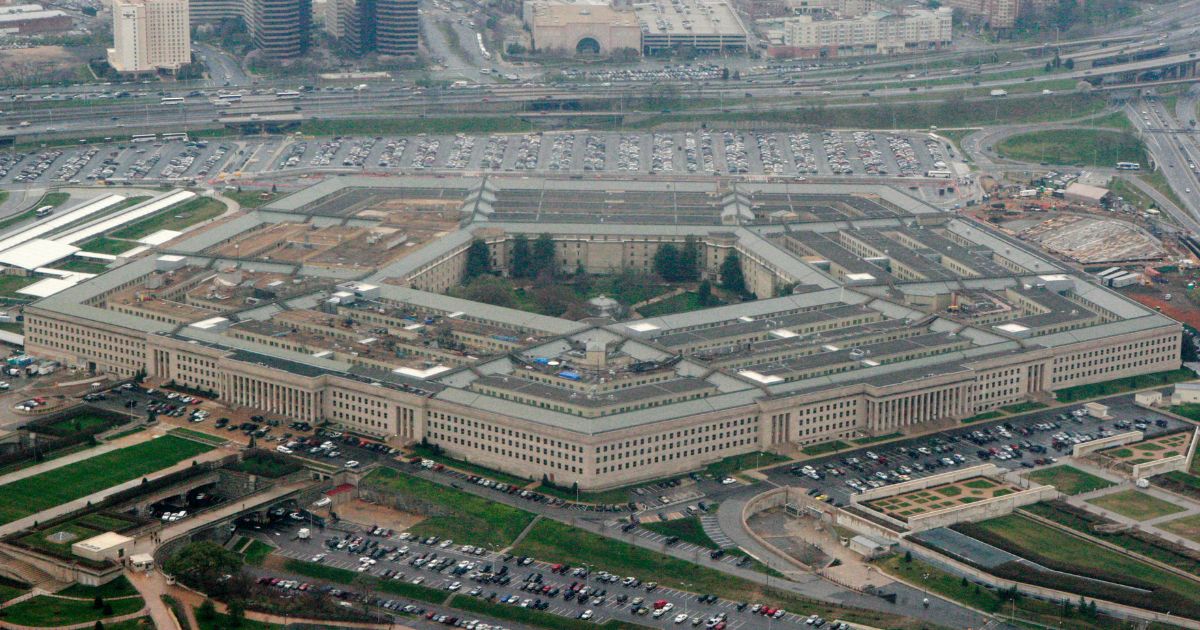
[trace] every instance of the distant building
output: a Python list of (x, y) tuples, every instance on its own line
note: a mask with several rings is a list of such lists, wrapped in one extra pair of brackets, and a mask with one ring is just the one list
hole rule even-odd
[(952, 43), (952, 9), (940, 8), (936, 10), (912, 10), (905, 14), (875, 11), (861, 17), (841, 19), (833, 18), (823, 19), (813, 15), (801, 15), (783, 20), (782, 46), (770, 50), (772, 55), (808, 58), (824, 58), (865, 55), (886, 55), (942, 48)]
[(1021, 9), (1021, 0), (945, 0), (941, 6), (962, 10), (967, 16), (981, 18), (992, 28), (1000, 29), (1013, 27)]
[(34, 4), (20, 4), (0, 7), (0, 32), (21, 35), (55, 32), (68, 30), (72, 28), (73, 22), (70, 16), (60, 10), (46, 10), (42, 5)]
[(606, 54), (619, 49), (641, 50), (641, 31), (636, 15), (630, 11), (618, 11), (608, 6), (592, 5), (581, 6), (557, 4), (548, 4), (533, 8), (532, 23), (533, 49), (541, 51), (561, 51), (571, 54)]
[(113, 29), (114, 47), (108, 50), (108, 62), (116, 71), (126, 73), (138, 73), (165, 70), (175, 71), (191, 61), (189, 9), (187, 0), (113, 0)]
[(689, 49), (702, 52), (734, 52), (747, 50), (748, 32), (737, 12), (727, 0), (655, 0), (633, 4), (642, 32), (642, 50), (647, 54), (669, 49)]
[(245, 0), (189, 0), (189, 20), (192, 27), (212, 25), (223, 20), (242, 18), (245, 10)]
[(312, 0), (246, 0), (245, 11), (246, 23), (254, 46), (269, 58), (281, 59), (300, 56), (308, 50), (311, 39), (312, 15)]
[(416, 55), (419, 42), (418, 7), (417, 0), (327, 0), (325, 11), (325, 31), (341, 42), (354, 54), (373, 52), (390, 55)]

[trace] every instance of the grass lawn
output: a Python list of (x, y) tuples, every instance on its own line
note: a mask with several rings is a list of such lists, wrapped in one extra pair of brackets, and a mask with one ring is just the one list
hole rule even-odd
[(1162, 587), (1180, 594), (1191, 594), (1196, 592), (1197, 582), (1110, 550), (1017, 514), (976, 522), (976, 526), (1004, 541), (1015, 554), (1025, 549), (1063, 565), (1084, 567), (1113, 576), (1123, 576)]
[(22, 583), (4, 578), (0, 578), (0, 603), (10, 600), (18, 596), (23, 594), (29, 590), (28, 586)]
[(271, 202), (281, 196), (276, 193), (272, 193), (268, 191), (256, 190), (245, 190), (240, 192), (236, 191), (229, 191), (222, 193), (222, 195), (235, 201), (243, 208), (256, 208)]
[(413, 455), (432, 459), (447, 466), (467, 473), (489, 478), (497, 482), (524, 487), (532, 482), (532, 480), (522, 478), (489, 468), (450, 457), (432, 448), (418, 443), (408, 448)]
[(1172, 188), (1161, 170), (1154, 171), (1142, 171), (1139, 177), (1145, 182), (1172, 201), (1178, 207), (1185, 207), (1176, 191)]
[(284, 565), (284, 570), (312, 578), (345, 585), (357, 584), (369, 579), (370, 588), (429, 603), (439, 604), (446, 599), (448, 593), (440, 589), (428, 586), (413, 584), (405, 580), (383, 580), (361, 574), (354, 571), (332, 567), (316, 563), (297, 560), (287, 560)]
[(889, 440), (903, 436), (900, 432), (893, 433), (877, 436), (871, 436), (850, 440), (855, 444), (861, 446)]
[(1156, 527), (1196, 542), (1200, 542), (1200, 515), (1193, 515), (1161, 523), (1157, 523)]
[(145, 603), (139, 598), (105, 600), (112, 608), (112, 615), (105, 615), (102, 610), (93, 609), (91, 600), (77, 600), (48, 596), (39, 596), (5, 608), (4, 622), (20, 625), (44, 627), (58, 627), (81, 623), (88, 623), (107, 617), (113, 617), (133, 613), (141, 609)]
[(151, 629), (155, 628), (152, 620), (149, 616), (145, 616), (121, 622), (104, 624), (104, 630), (128, 630)]
[(1142, 492), (1131, 489), (1095, 498), (1088, 502), (1092, 504), (1112, 511), (1135, 520), (1147, 520), (1183, 511), (1184, 508)]
[(1031, 401), (1027, 401), (1001, 407), (1000, 409), (1011, 414), (1018, 414), (1046, 408), (1048, 405), (1039, 402)]
[(1104, 479), (1069, 465), (1059, 465), (1028, 473), (1027, 478), (1041, 484), (1053, 486), (1064, 494), (1073, 495), (1083, 493), (1115, 485)]
[(828, 619), (839, 618), (878, 627), (897, 628), (919, 627), (916, 621), (890, 614), (841, 607), (773, 589), (679, 559), (584, 531), (552, 520), (541, 520), (531, 530), (524, 540), (514, 548), (513, 553), (532, 556), (542, 560), (579, 565), (585, 563), (621, 575), (638, 576), (645, 580), (657, 579), (660, 584), (695, 593), (711, 593), (735, 600), (761, 601), (799, 613), (818, 614)]
[(229, 440), (221, 436), (209, 434), (204, 432), (183, 428), (178, 428), (170, 431), (170, 434), (180, 437), (195, 440), (209, 444), (218, 445), (223, 444)]
[(964, 584), (963, 579), (917, 559), (905, 563), (901, 555), (893, 555), (874, 563), (883, 572), (900, 578), (958, 603), (990, 613), (1003, 612), (1005, 617), (1014, 612), (1018, 622), (1023, 620), (1049, 627), (1077, 630), (1093, 630), (1097, 628), (1131, 628), (1136, 626), (1122, 624), (1119, 620), (1107, 618), (1096, 620), (1062, 616), (1062, 606), (1023, 597), (1014, 604), (1002, 598), (996, 591), (969, 583)]
[(1132, 130), (1133, 126), (1128, 117), (1123, 110), (1119, 110), (1106, 115), (1088, 120), (1087, 123), (1096, 127), (1126, 130)]
[(1134, 135), (1126, 131), (1119, 131), (1092, 129), (1058, 129), (1017, 134), (1004, 139), (996, 145), (996, 151), (1001, 157), (1020, 161), (1055, 164), (1102, 166), (1110, 167), (1120, 161), (1137, 162), (1144, 165), (1148, 162), (1144, 144)]
[(82, 273), (97, 274), (103, 273), (108, 269), (107, 264), (86, 259), (72, 257), (64, 262), (56, 263), (53, 268), (62, 270)]
[(1002, 412), (995, 410), (990, 410), (962, 420), (962, 423), (967, 424), (987, 420), (998, 418), (1004, 415)]
[(639, 308), (638, 313), (647, 318), (692, 311), (723, 305), (725, 303), (715, 298), (712, 304), (703, 304), (698, 293), (694, 292), (684, 292), (656, 303)]
[(33, 296), (22, 295), (15, 292), (20, 289), (30, 285), (40, 280), (41, 278), (30, 276), (22, 276), (4, 275), (0, 277), (0, 296), (29, 299)]
[(303, 467), (288, 458), (276, 457), (258, 451), (234, 465), (234, 469), (266, 478), (275, 479), (299, 470)]
[(851, 447), (844, 442), (839, 440), (830, 441), (806, 446), (801, 449), (802, 454), (813, 456), (817, 456), (826, 454), (849, 448)]
[(728, 457), (708, 465), (704, 472), (715, 478), (723, 478), (743, 471), (774, 464), (789, 461), (787, 457), (773, 453), (760, 451)]
[(130, 596), (139, 594), (136, 589), (123, 575), (114, 580), (98, 587), (89, 586), (76, 583), (57, 593), (62, 596), (92, 599), (97, 595), (107, 598)]
[(1099, 383), (1081, 385), (1057, 390), (1055, 394), (1058, 401), (1068, 403), (1086, 399), (1117, 394), (1128, 391), (1148, 388), (1196, 379), (1195, 373), (1185, 367), (1180, 369), (1111, 380)]
[(704, 532), (698, 517), (687, 517), (687, 518), (648, 523), (642, 523), (642, 527), (648, 530), (668, 536), (677, 536), (681, 541), (688, 542), (710, 549), (717, 549), (718, 545)]
[(268, 544), (256, 539), (252, 541), (243, 553), (246, 563), (253, 566), (261, 566), (267, 557), (273, 552), (274, 548)]
[(83, 413), (73, 417), (63, 418), (42, 428), (49, 433), (53, 433), (57, 435), (64, 435), (88, 430), (109, 423), (109, 419), (104, 418), (88, 413)]
[(99, 236), (85, 242), (80, 246), (82, 250), (95, 253), (114, 255), (118, 255), (139, 245), (137, 243), (117, 240), (106, 236)]
[(1110, 182), (1109, 187), (1113, 195), (1136, 207), (1137, 209), (1142, 210), (1157, 206), (1153, 199), (1133, 184), (1120, 177), (1115, 177)]
[[(197, 614), (197, 622), (198, 630), (228, 630), (235, 627), (230, 622), (228, 616), (217, 612), (212, 619), (201, 619)], [(282, 630), (284, 626), (244, 618), (238, 626), (238, 630)]]
[(465, 544), (503, 546), (510, 544), (533, 519), (531, 513), (386, 468), (381, 468), (371, 473), (363, 480), (363, 484), (404, 496), (405, 502), (417, 509), (423, 503), (429, 504), (433, 515), (411, 528), (412, 533), (427, 536), (434, 535), (455, 540)]
[(0, 486), (0, 522), (7, 523), (159, 470), (166, 468), (186, 459), (211, 450), (210, 446), (186, 439), (168, 435), (159, 438), (97, 456)]
[(160, 230), (179, 230), (218, 216), (224, 212), (226, 207), (223, 203), (213, 198), (200, 196), (187, 201), (182, 204), (164, 210), (114, 232), (110, 236), (120, 239), (139, 239)]
[(47, 192), (42, 197), (35, 205), (35, 209), (48, 205), (56, 208), (66, 202), (70, 197), (70, 193), (56, 191), (54, 192)]

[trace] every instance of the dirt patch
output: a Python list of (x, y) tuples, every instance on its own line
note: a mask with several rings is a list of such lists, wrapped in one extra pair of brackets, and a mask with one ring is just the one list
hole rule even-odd
[(335, 508), (339, 518), (364, 525), (374, 525), (400, 531), (405, 531), (425, 519), (424, 515), (405, 512), (355, 499)]
[(0, 81), (53, 81), (63, 78), (75, 77), (80, 66), (98, 49), (84, 50), (69, 50), (60, 46), (37, 46), (28, 48), (0, 50)]
[(1147, 290), (1129, 291), (1128, 296), (1141, 304), (1150, 308), (1155, 309), (1172, 318), (1196, 328), (1200, 328), (1200, 310), (1193, 304), (1185, 299), (1181, 299), (1178, 295), (1174, 296), (1172, 301), (1163, 300), (1161, 293)]

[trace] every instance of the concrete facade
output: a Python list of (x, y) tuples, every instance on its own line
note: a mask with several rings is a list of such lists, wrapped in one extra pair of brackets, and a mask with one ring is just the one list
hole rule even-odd
[(114, 48), (108, 50), (108, 63), (119, 72), (136, 73), (160, 70), (176, 70), (191, 61), (189, 17), (189, 8), (187, 0), (113, 0), (113, 26)]
[(635, 14), (631, 11), (619, 11), (604, 5), (577, 5), (543, 4), (534, 7), (531, 21), (534, 50), (571, 55), (578, 54), (606, 54), (622, 49), (641, 50), (641, 31)]

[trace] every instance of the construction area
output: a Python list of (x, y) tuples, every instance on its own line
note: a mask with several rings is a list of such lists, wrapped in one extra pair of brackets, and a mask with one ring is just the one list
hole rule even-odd
[(403, 256), (427, 239), (411, 239), (409, 233), (394, 227), (379, 226), (368, 228), (339, 225), (322, 227), (308, 223), (283, 222), (250, 232), (211, 248), (208, 252), (214, 255), (300, 265), (311, 265), (330, 268), (372, 269)]
[(1035, 243), (1044, 250), (1070, 259), (1083, 265), (1140, 262), (1161, 260), (1166, 253), (1161, 241), (1140, 226), (1124, 220), (1075, 214), (1061, 214), (1040, 222), (1019, 232), (1018, 237)]

